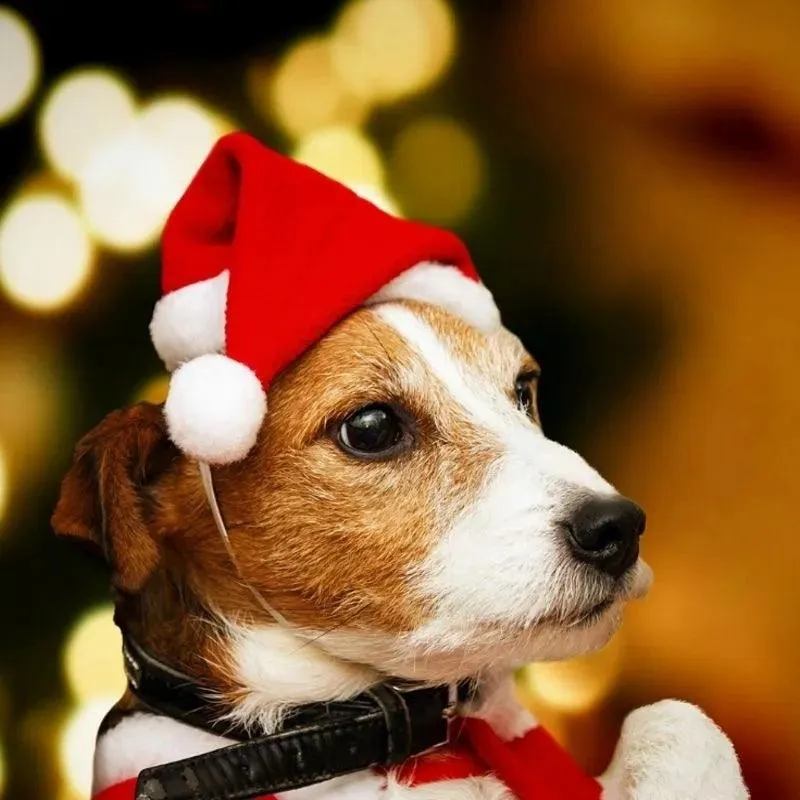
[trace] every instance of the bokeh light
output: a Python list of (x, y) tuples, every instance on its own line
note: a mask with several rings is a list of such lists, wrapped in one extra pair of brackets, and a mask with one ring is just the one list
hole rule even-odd
[(68, 716), (61, 731), (59, 743), (59, 762), (62, 775), (70, 790), (85, 798), (90, 796), (92, 780), (94, 747), (97, 732), (104, 716), (119, 698), (110, 696), (94, 698), (80, 705)]
[(0, 797), (2, 797), (4, 792), (6, 779), (6, 769), (5, 752), (0, 742)]
[(9, 7), (0, 6), (0, 124), (7, 122), (17, 115), (25, 106), (36, 88), (40, 72), (40, 61), (39, 46), (34, 32), (25, 19)]
[(147, 402), (155, 404), (160, 404), (165, 402), (168, 392), (170, 377), (168, 374), (158, 374), (149, 379), (136, 390), (133, 397), (133, 402)]
[(380, 154), (374, 144), (361, 132), (354, 128), (342, 127), (334, 127), (314, 132), (301, 140), (293, 153), (293, 157), (298, 161), (314, 168), (324, 174), (349, 186), (374, 187), (379, 188), (383, 186), (385, 181), (385, 171)]
[(140, 117), (142, 129), (146, 138), (165, 154), (173, 186), (171, 196), (163, 198), (170, 208), (177, 201), (219, 137), (231, 125), (195, 99), (186, 95), (166, 95), (153, 100), (143, 107)]
[(454, 13), (444, 0), (352, 0), (343, 10), (335, 24), (332, 36), (333, 63), (342, 80), (352, 93), (369, 101), (390, 102), (428, 88), (444, 75), (454, 56), (456, 44), (456, 28)]
[(375, 186), (354, 183), (349, 186), (349, 188), (364, 199), (368, 200), (382, 210), (394, 216), (402, 217), (402, 213), (396, 199), (387, 192)]
[(293, 45), (285, 54), (273, 75), (267, 75), (264, 70), (256, 68), (252, 70), (249, 81), (253, 102), (262, 113), (269, 114), (288, 135), (297, 138), (318, 129), (335, 125), (359, 125), (364, 121), (367, 110), (366, 103), (351, 92), (334, 67), (331, 42), (327, 37), (315, 36), (302, 39)]
[(93, 153), (87, 167), (82, 171), (79, 187), (80, 204), (90, 230), (97, 241), (110, 248), (121, 251), (135, 251), (148, 247), (156, 241), (174, 191), (166, 155), (136, 127), (121, 137), (111, 141)]
[(32, 326), (0, 327), (0, 436), (9, 485), (13, 491), (14, 509), (22, 506), (25, 492), (52, 466), (53, 452), (72, 443), (75, 402), (71, 372), (63, 354), (60, 342), (41, 330), (34, 330)]
[(43, 104), (39, 120), (39, 136), (42, 149), (51, 166), (64, 177), (75, 179), (87, 165), (91, 156), (99, 148), (122, 135), (134, 121), (136, 110), (136, 101), (132, 90), (121, 77), (105, 68), (79, 69), (63, 77), (53, 86)]
[(64, 648), (63, 663), (67, 683), (76, 702), (84, 702), (100, 696), (121, 696), (126, 684), (121, 653), (121, 636), (113, 621), (113, 608), (110, 604), (92, 609), (79, 618), (71, 632)]
[(41, 193), (21, 197), (10, 205), (0, 221), (0, 285), (10, 299), (19, 305), (34, 311), (49, 312), (63, 308), (76, 298), (89, 279), (94, 261), (93, 245), (85, 230), (78, 212), (68, 200), (56, 194)]
[(168, 215), (222, 131), (223, 121), (191, 97), (178, 95), (160, 98), (144, 106), (135, 121), (120, 135), (94, 150), (79, 177), (79, 198), (87, 223), (94, 237), (105, 246), (118, 251), (131, 252), (146, 248), (154, 244)]
[(8, 506), (8, 501), (10, 492), (9, 481), (9, 473), (6, 453), (4, 449), (0, 446), (0, 524), (3, 519)]
[(447, 116), (427, 116), (414, 121), (403, 129), (396, 140), (389, 160), (390, 182), (408, 216), (442, 224), (452, 224), (462, 221), (475, 207), (485, 180), (486, 171), (484, 157), (474, 136), (463, 124)]
[(620, 674), (622, 665), (622, 637), (619, 633), (604, 649), (592, 654), (562, 662), (545, 662), (532, 664), (524, 668), (522, 675), (523, 692), (530, 694), (534, 704), (538, 702), (555, 711), (570, 714), (584, 713), (596, 707), (610, 694)]

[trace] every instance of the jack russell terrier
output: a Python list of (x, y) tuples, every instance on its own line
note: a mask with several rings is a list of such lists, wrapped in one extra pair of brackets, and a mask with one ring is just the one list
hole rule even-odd
[(538, 366), (501, 320), (462, 243), (450, 233), (387, 215), (337, 183), (268, 150), (243, 133), (221, 139), (176, 207), (164, 229), (162, 291), (150, 325), (154, 344), (172, 375), (165, 406), (141, 404), (111, 414), (79, 442), (53, 518), (55, 531), (97, 552), (109, 566), (129, 688), (100, 728), (95, 755), (95, 800), (245, 800), (249, 798), (372, 800), (581, 800), (739, 800), (748, 796), (731, 743), (700, 709), (667, 700), (629, 714), (609, 770), (597, 779), (584, 775), (515, 698), (513, 670), (526, 662), (568, 658), (603, 646), (617, 629), (625, 602), (646, 593), (651, 573), (638, 554), (645, 516), (574, 452), (544, 437), (536, 411)]

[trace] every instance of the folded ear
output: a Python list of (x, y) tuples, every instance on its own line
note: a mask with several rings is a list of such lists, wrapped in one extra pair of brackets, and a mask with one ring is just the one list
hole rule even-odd
[(62, 482), (60, 495), (51, 523), (57, 535), (77, 541), (100, 554), (109, 566), (114, 587), (130, 594), (139, 591), (157, 566), (160, 556), (160, 543), (148, 520), (152, 506), (148, 486), (181, 456), (169, 439), (160, 406), (142, 403), (111, 414), (81, 439), (76, 447), (72, 465)]

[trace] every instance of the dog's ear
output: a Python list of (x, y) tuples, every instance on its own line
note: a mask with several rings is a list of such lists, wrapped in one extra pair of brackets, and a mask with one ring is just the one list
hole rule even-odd
[(153, 502), (147, 488), (181, 456), (169, 439), (161, 408), (148, 403), (142, 403), (111, 414), (81, 439), (76, 447), (72, 465), (62, 482), (60, 496), (51, 522), (57, 535), (77, 541), (102, 556), (111, 570), (113, 586), (124, 592), (133, 593), (139, 591), (157, 566), (160, 555), (160, 544), (148, 523)]

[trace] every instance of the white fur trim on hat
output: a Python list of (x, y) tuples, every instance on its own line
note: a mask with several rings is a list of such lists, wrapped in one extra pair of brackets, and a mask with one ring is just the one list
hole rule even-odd
[(266, 394), (259, 379), (249, 367), (222, 354), (205, 354), (181, 365), (172, 375), (164, 410), (171, 440), (190, 457), (213, 464), (227, 464), (243, 459), (255, 443), (267, 409)]
[(170, 372), (183, 362), (204, 354), (223, 352), (225, 344), (225, 316), (229, 278), (229, 272), (225, 270), (213, 278), (195, 283), (169, 293), (162, 297), (155, 306), (150, 326), (151, 337), (156, 350)]
[(367, 301), (366, 305), (403, 299), (424, 302), (439, 306), (484, 332), (492, 332), (501, 326), (500, 315), (491, 293), (483, 284), (469, 278), (455, 267), (428, 262), (423, 262), (407, 270), (391, 281)]

